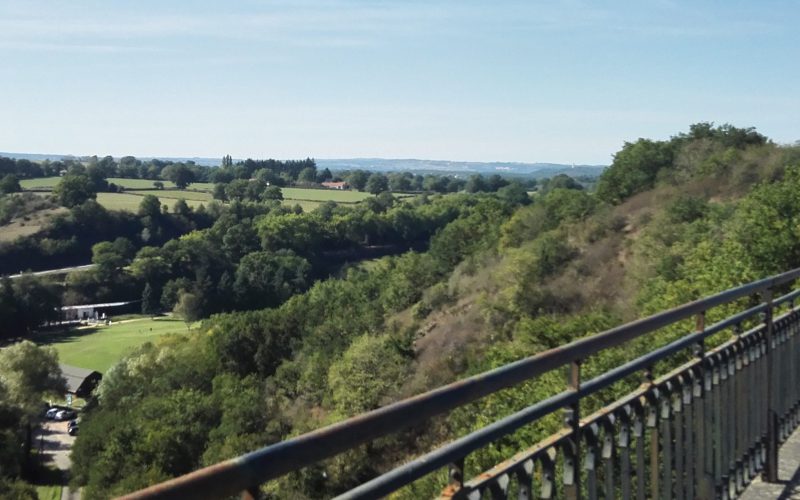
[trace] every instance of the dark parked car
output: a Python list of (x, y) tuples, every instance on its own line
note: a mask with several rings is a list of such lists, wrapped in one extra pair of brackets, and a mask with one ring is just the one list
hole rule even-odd
[(73, 425), (68, 428), (68, 434), (72, 436), (74, 436), (78, 434), (79, 430), (79, 426), (76, 424), (77, 425)]

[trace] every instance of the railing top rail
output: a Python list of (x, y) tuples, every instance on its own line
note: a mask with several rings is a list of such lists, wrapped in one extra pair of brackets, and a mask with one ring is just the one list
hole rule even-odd
[(605, 331), (462, 380), (282, 442), (277, 443), (238, 457), (147, 488), (122, 497), (128, 499), (174, 498), (178, 497), (213, 498), (229, 496), (342, 452), (355, 446), (417, 424), (437, 415), (448, 412), (493, 393), (531, 379), (577, 360), (583, 360), (602, 350), (615, 347), (641, 336), (726, 303), (769, 290), (800, 278), (800, 268), (747, 284), (638, 320)]

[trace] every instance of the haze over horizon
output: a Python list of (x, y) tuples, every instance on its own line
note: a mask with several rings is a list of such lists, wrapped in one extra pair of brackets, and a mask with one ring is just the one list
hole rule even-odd
[(652, 3), (624, 2), (605, 7), (583, 2), (483, 2), (251, 1), (232, 6), (206, 2), (171, 4), (149, 1), (125, 5), (86, 1), (63, 3), (11, 0), (0, 3), (0, 86), (4, 118), (0, 124), (0, 150), (34, 153), (163, 157), (211, 157), (422, 158), (454, 161), (607, 164), (623, 142), (641, 137), (664, 138), (700, 120), (754, 127), (779, 143), (800, 140), (800, 101), (792, 85), (800, 73), (794, 61), (800, 44), (794, 33), (800, 14), (791, 2), (718, 4), (663, 1)]

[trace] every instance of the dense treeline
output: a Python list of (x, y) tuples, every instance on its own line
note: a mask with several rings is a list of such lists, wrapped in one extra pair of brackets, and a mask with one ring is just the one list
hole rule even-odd
[[(351, 377), (365, 377), (364, 371), (337, 365), (337, 358), (347, 351), (350, 357), (370, 361), (376, 353), (385, 353), (387, 366), (395, 366), (395, 373), (403, 371), (412, 353), (412, 338), (407, 331), (398, 331), (377, 341), (369, 338), (384, 331), (386, 314), (407, 308), (422, 298), (424, 289), (442, 279), (466, 256), (491, 245), (498, 237), (496, 222), (508, 217), (515, 206), (492, 197), (463, 196), (420, 201), (417, 207), (399, 206), (374, 216), (368, 225), (409, 240), (444, 226), (432, 239), (429, 251), (384, 258), (370, 269), (351, 268), (344, 278), (318, 282), (305, 294), (296, 294), (280, 307), (219, 316), (210, 324), (209, 335), (168, 341), (170, 356), (152, 346), (141, 351), (141, 360), (121, 363), (108, 374), (99, 398), (99, 409), (85, 418), (92, 422), (73, 452), (78, 482), (87, 483), (87, 494), (102, 496), (173, 475), (248, 449), (254, 444), (274, 441), (308, 427), (311, 414), (303, 411), (333, 399), (340, 416), (378, 405), (396, 386), (399, 379), (387, 385), (379, 376), (374, 386), (353, 387)], [(262, 226), (261, 233), (267, 246), (283, 240), (299, 252), (308, 242), (284, 231), (305, 228), (313, 220), (281, 219), (284, 214)], [(326, 236), (361, 241), (366, 226), (348, 213), (332, 216)], [(177, 426), (183, 430), (140, 455), (129, 448), (129, 432), (149, 434)], [(155, 355), (171, 375), (133, 370), (135, 364), (156, 362)], [(149, 409), (138, 416), (119, 418), (132, 405)], [(251, 252), (241, 259), (240, 268), (252, 257), (259, 261), (266, 250)], [(183, 408), (182, 422), (193, 422), (190, 426), (163, 421), (176, 417), (178, 408)], [(293, 393), (300, 396), (293, 411), (284, 406)], [(124, 463), (125, 470), (113, 472), (101, 464)], [(337, 389), (331, 392), (328, 386), (329, 371)], [(281, 249), (282, 257), (290, 257), (292, 249)], [(316, 230), (299, 234), (315, 237)], [(253, 405), (254, 401), (267, 401), (265, 406)], [(272, 390), (264, 383), (271, 378)], [(259, 286), (271, 283), (268, 277)], [(246, 278), (260, 275), (248, 272)], [(120, 462), (121, 454), (130, 458)]]
[(0, 244), (0, 274), (14, 274), (26, 269), (38, 270), (86, 264), (92, 256), (91, 247), (97, 243), (123, 237), (128, 239), (138, 246), (150, 244), (161, 244), (194, 229), (208, 227), (217, 215), (217, 208), (193, 210), (180, 200), (171, 213), (165, 213), (157, 198), (143, 199), (142, 205), (147, 209), (136, 214), (107, 210), (92, 199), (70, 208), (68, 213), (55, 215), (46, 226), (33, 237), (19, 238), (9, 243)]
[[(198, 317), (225, 310), (205, 322), (201, 333), (145, 346), (106, 374), (93, 408), (88, 412), (73, 453), (75, 483), (85, 485), (86, 498), (101, 498), (135, 489), (377, 407), (387, 402), (569, 342), (577, 337), (800, 264), (800, 236), (786, 229), (800, 225), (800, 148), (776, 146), (754, 130), (700, 123), (666, 141), (639, 140), (624, 145), (592, 194), (567, 177), (549, 180), (531, 201), (520, 184), (499, 185), (476, 179), (470, 194), (422, 196), (408, 203), (383, 193), (354, 208), (328, 204), (309, 214), (296, 213), (268, 200), (231, 202), (208, 227), (160, 245), (144, 247), (131, 258), (130, 271), (151, 301)], [(558, 372), (493, 396), (419, 429), (373, 443), (265, 486), (272, 498), (320, 498), (340, 492), (433, 445), (474, 430), (563, 388), (563, 377)], [(477, 473), (563, 425), (557, 415), (470, 456), (469, 474)], [(407, 246), (416, 240), (428, 243), (416, 250), (346, 268), (334, 278), (325, 279), (331, 257), (379, 245)], [(584, 368), (587, 378), (683, 332), (675, 327), (586, 362)], [(397, 494), (399, 498), (431, 497), (442, 485), (441, 478), (430, 477)], [(121, 266), (124, 243), (108, 243), (95, 254)], [(729, 311), (723, 308), (709, 312), (709, 322)], [(620, 384), (619, 391), (639, 384), (638, 380)]]

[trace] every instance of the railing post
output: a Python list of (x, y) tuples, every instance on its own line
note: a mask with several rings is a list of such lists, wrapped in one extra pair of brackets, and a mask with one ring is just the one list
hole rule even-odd
[[(705, 499), (713, 497), (712, 461), (713, 453), (711, 446), (711, 426), (709, 421), (711, 417), (711, 410), (709, 402), (710, 382), (705, 352), (705, 342), (702, 338), (695, 346), (694, 353), (699, 362), (697, 376), (694, 389), (694, 400), (696, 404), (696, 409), (694, 413), (696, 434), (694, 442), (697, 449), (695, 456), (695, 478), (697, 482), (696, 497)], [(695, 329), (697, 333), (705, 332), (705, 312), (699, 312), (695, 318)]]
[(774, 378), (774, 371), (775, 361), (772, 353), (774, 349), (773, 306), (773, 291), (769, 289), (763, 292), (762, 296), (766, 306), (764, 322), (766, 335), (766, 402), (767, 433), (765, 446), (766, 450), (766, 461), (764, 471), (764, 480), (773, 483), (778, 481), (778, 415), (776, 409)]
[[(574, 404), (565, 409), (565, 422), (567, 426), (571, 428), (570, 442), (569, 445), (571, 449), (565, 454), (564, 489), (565, 498), (569, 500), (579, 500), (581, 497), (581, 455), (580, 410), (580, 402), (578, 399)], [(581, 377), (580, 368), (581, 360), (573, 360), (568, 367), (567, 380), (567, 384), (570, 390), (580, 391)]]
[(465, 461), (463, 457), (462, 458), (450, 464), (448, 473), (449, 477), (449, 487), (450, 491), (455, 492), (462, 489), (465, 475), (464, 473)]

